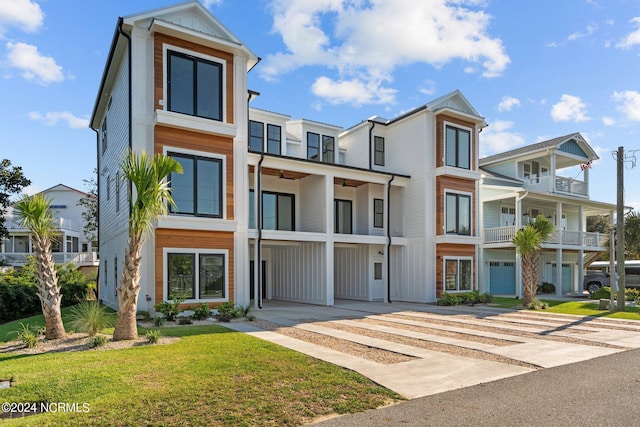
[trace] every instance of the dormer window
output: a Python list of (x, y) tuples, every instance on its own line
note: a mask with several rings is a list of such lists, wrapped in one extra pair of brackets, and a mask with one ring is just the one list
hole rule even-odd
[[(307, 159), (327, 163), (335, 163), (335, 137), (326, 135), (321, 135), (317, 133), (309, 132), (307, 134)], [(320, 146), (320, 141), (322, 141), (322, 146)]]
[(167, 80), (168, 110), (174, 112), (221, 121), (223, 112), (223, 97), (222, 78), (223, 68), (222, 64), (200, 58), (183, 53), (168, 50), (167, 55)]
[(445, 165), (465, 169), (470, 169), (471, 149), (471, 131), (451, 126), (446, 126), (445, 139)]

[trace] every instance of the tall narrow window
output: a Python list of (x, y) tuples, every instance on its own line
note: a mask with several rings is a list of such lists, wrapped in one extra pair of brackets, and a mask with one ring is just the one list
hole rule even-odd
[(168, 292), (167, 299), (171, 299), (175, 296), (183, 296), (189, 299), (193, 299), (195, 294), (195, 254), (173, 253), (167, 254), (168, 284)]
[(267, 127), (267, 153), (279, 155), (281, 154), (281, 127), (276, 125), (268, 124)]
[(335, 163), (335, 138), (330, 136), (323, 135), (322, 138), (323, 142), (322, 157), (322, 161), (326, 163)]
[(466, 169), (470, 169), (471, 148), (470, 141), (470, 137), (471, 135), (469, 131), (450, 126), (446, 126), (445, 139), (445, 161), (446, 165)]
[(373, 224), (375, 228), (384, 228), (384, 203), (383, 199), (379, 199), (375, 198), (374, 203), (373, 209), (374, 219)]
[(117, 296), (118, 280), (118, 258), (116, 257), (114, 257), (114, 267), (113, 265), (114, 271), (114, 295)]
[(116, 212), (119, 212), (120, 208), (120, 189), (121, 185), (120, 174), (119, 172), (116, 173), (115, 184), (115, 196)]
[(352, 234), (352, 201), (348, 200), (343, 200), (337, 199), (334, 201), (335, 209), (335, 233), (346, 234)]
[(385, 166), (385, 140), (383, 137), (375, 136), (374, 139), (374, 164), (380, 166)]
[(167, 89), (168, 99), (168, 110), (176, 112), (222, 121), (223, 101), (222, 74), (222, 64), (206, 60), (189, 55), (172, 51), (168, 51)]
[(107, 200), (110, 200), (111, 190), (110, 185), (111, 187), (111, 180), (110, 175), (107, 175), (107, 183), (106, 187), (107, 193)]
[(515, 224), (515, 208), (509, 207), (502, 207), (501, 210), (501, 226), (514, 226)]
[(451, 234), (470, 235), (471, 229), (471, 196), (466, 195), (447, 193), (446, 196), (446, 233)]
[(107, 134), (107, 117), (105, 116), (101, 129), (101, 138), (102, 140), (101, 153), (104, 154), (107, 148), (107, 141), (108, 143)]
[(255, 121), (250, 121), (250, 125), (249, 146), (250, 150), (258, 152), (262, 152), (264, 148), (264, 123)]
[(307, 159), (319, 161), (320, 159), (320, 154), (319, 149), (320, 145), (320, 135), (316, 133), (307, 132)]
[(216, 298), (225, 298), (225, 280), (224, 255), (218, 254), (199, 254), (199, 299)]
[(171, 174), (170, 179), (173, 198), (176, 206), (170, 206), (171, 213), (201, 216), (207, 216), (219, 218), (223, 216), (223, 189), (222, 160), (175, 153), (168, 154), (179, 162), (183, 169), (183, 174)]
[(445, 291), (466, 291), (471, 290), (473, 286), (472, 271), (472, 259), (445, 259)]
[(268, 230), (274, 230), (295, 231), (295, 199), (293, 194), (277, 193), (263, 192), (262, 199), (263, 220), (262, 225), (263, 229)]

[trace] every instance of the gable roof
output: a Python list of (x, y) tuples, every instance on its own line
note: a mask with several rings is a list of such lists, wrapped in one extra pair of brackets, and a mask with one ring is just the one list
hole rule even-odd
[(518, 148), (479, 159), (479, 165), (484, 166), (527, 154), (530, 154), (538, 152), (543, 152), (550, 148), (555, 148), (563, 151), (560, 147), (564, 144), (573, 141), (579, 146), (585, 156), (585, 159), (592, 160), (596, 160), (600, 158), (584, 139), (580, 133), (577, 132), (570, 134)]

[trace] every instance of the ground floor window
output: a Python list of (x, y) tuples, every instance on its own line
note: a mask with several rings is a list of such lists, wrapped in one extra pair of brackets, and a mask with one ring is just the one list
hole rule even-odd
[(226, 262), (227, 256), (226, 251), (216, 251), (212, 252), (206, 251), (175, 250), (165, 249), (166, 269), (166, 290), (165, 297), (170, 300), (172, 296), (182, 296), (189, 300), (225, 299), (227, 295), (227, 269)]
[(469, 291), (473, 289), (472, 268), (472, 258), (463, 258), (457, 259), (449, 258), (445, 260), (445, 291)]

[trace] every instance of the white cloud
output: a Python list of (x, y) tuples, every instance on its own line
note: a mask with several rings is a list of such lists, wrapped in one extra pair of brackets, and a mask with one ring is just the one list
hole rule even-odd
[(606, 126), (612, 126), (616, 124), (616, 120), (615, 119), (611, 117), (606, 116), (602, 118), (602, 123)]
[(615, 46), (619, 48), (627, 49), (632, 47), (636, 45), (640, 45), (640, 17), (635, 17), (628, 22), (635, 24), (638, 28), (634, 31), (630, 33)]
[(212, 6), (217, 5), (222, 3), (222, 0), (204, 0), (202, 1), (203, 5), (207, 8), (209, 8)]
[(41, 55), (36, 46), (20, 42), (14, 43), (10, 42), (6, 44), (8, 51), (7, 57), (11, 66), (22, 70), (22, 75), (25, 79), (42, 84), (46, 84), (63, 81), (64, 77), (61, 66), (57, 65), (55, 61), (52, 57)]
[(497, 120), (490, 123), (490, 126), (484, 129), (480, 135), (480, 157), (483, 157), (497, 153), (507, 151), (525, 144), (525, 140), (519, 133), (509, 131), (515, 123), (508, 121)]
[(619, 103), (617, 110), (621, 112), (625, 115), (628, 120), (635, 121), (640, 121), (640, 93), (635, 91), (628, 90), (623, 92), (614, 92), (613, 99)]
[(349, 103), (356, 106), (364, 104), (382, 104), (392, 102), (396, 91), (393, 89), (381, 87), (382, 81), (373, 82), (369, 82), (357, 79), (335, 81), (325, 76), (321, 76), (316, 80), (312, 86), (312, 92), (317, 96), (323, 98), (328, 102), (332, 104), (338, 104)]
[(89, 124), (89, 120), (87, 119), (78, 117), (67, 111), (59, 112), (48, 112), (43, 115), (43, 114), (37, 111), (33, 111), (28, 114), (30, 120), (43, 122), (50, 126), (54, 126), (60, 121), (65, 121), (70, 128), (87, 128)]
[(585, 37), (592, 35), (597, 29), (597, 25), (593, 24), (589, 25), (588, 25), (585, 32), (575, 32), (568, 36), (567, 40), (572, 41)]
[(556, 121), (566, 121), (583, 122), (591, 119), (587, 116), (586, 105), (579, 97), (563, 94), (560, 101), (553, 106), (551, 110), (551, 117)]
[(44, 14), (38, 4), (31, 0), (2, 0), (0, 3), (0, 38), (8, 27), (14, 27), (26, 32), (36, 32), (41, 26), (44, 19)]
[(507, 111), (511, 111), (514, 106), (520, 106), (521, 104), (520, 100), (516, 98), (509, 96), (503, 96), (498, 106), (498, 111), (500, 112)]
[(418, 87), (418, 91), (428, 96), (430, 96), (436, 93), (436, 83), (432, 80), (426, 80)]
[(476, 0), (456, 0), (455, 4), (447, 0), (378, 0), (374, 2), (357, 0), (272, 0), (271, 5), (274, 18), (273, 31), (280, 34), (287, 50), (267, 56), (260, 67), (261, 77), (273, 81), (283, 74), (305, 66), (322, 66), (335, 70), (338, 76), (330, 78), (338, 82), (356, 82), (368, 88), (379, 86), (385, 93), (367, 97), (353, 91), (354, 100), (348, 96), (332, 97), (333, 101), (352, 103), (377, 102), (388, 97), (390, 88), (380, 86), (380, 81), (391, 82), (395, 67), (416, 63), (426, 63), (438, 67), (458, 58), (477, 67), (465, 66), (467, 72), (479, 67), (485, 77), (499, 77), (510, 61), (499, 38), (492, 38), (487, 32), (491, 17), (482, 10), (475, 10), (482, 4)]
[(31, 196), (38, 193), (42, 191), (39, 186), (34, 185), (30, 185), (25, 187), (22, 189), (22, 194)]

